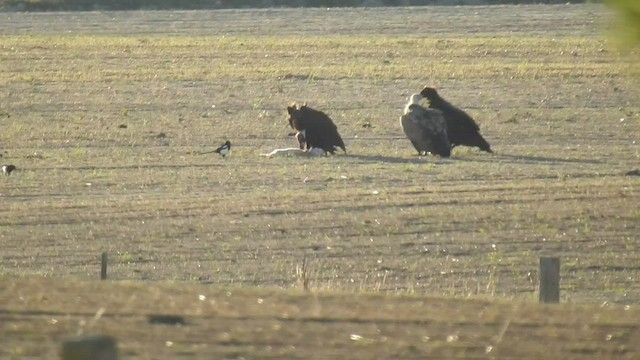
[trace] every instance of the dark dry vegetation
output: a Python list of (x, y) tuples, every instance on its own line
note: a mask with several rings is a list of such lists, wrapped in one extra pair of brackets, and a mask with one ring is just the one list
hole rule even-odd
[[(346, 353), (358, 357), (492, 356), (541, 358), (541, 352), (563, 358), (638, 358), (637, 304), (640, 298), (639, 177), (625, 174), (639, 168), (640, 111), (637, 52), (623, 53), (603, 33), (603, 7), (583, 5), (352, 10), (284, 10), (195, 12), (0, 14), (0, 160), (19, 168), (0, 182), (0, 304), (0, 358), (51, 358), (60, 339), (77, 331), (115, 334), (128, 358), (170, 358), (253, 357), (322, 358)], [(399, 117), (408, 95), (434, 84), (444, 97), (473, 115), (496, 154), (456, 147), (450, 160), (418, 156), (400, 128)], [(297, 146), (286, 121), (286, 106), (297, 100), (331, 115), (346, 143), (348, 154), (319, 159), (259, 157), (275, 148)], [(536, 306), (537, 262), (540, 255), (556, 255), (562, 258), (562, 302), (586, 304), (548, 309)], [(188, 325), (178, 328), (146, 324), (145, 315), (156, 312), (186, 313)], [(100, 252), (110, 253), (110, 278), (134, 283), (99, 284), (77, 281), (98, 278)], [(229, 137), (234, 151), (224, 160), (212, 151)], [(89, 328), (80, 326), (102, 306), (107, 312)], [(179, 284), (142, 284), (140, 280), (176, 280)], [(24, 275), (43, 275), (76, 280), (38, 280)], [(459, 299), (469, 296), (499, 297), (498, 301)], [(454, 296), (458, 299), (438, 300), (424, 296)], [(200, 302), (200, 293), (219, 303)], [(258, 307), (258, 297), (273, 308)], [(298, 288), (282, 292), (271, 288)], [(305, 283), (313, 294), (302, 292)]]

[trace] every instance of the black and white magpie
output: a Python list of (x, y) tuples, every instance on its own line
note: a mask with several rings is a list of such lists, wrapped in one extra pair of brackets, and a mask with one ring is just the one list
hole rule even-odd
[(224, 144), (215, 150), (215, 152), (220, 154), (223, 158), (229, 153), (231, 148), (231, 144), (229, 140), (227, 140)]
[(3, 173), (8, 176), (9, 175), (10, 175), (12, 171), (16, 170), (16, 166), (14, 165), (3, 165), (2, 168)]

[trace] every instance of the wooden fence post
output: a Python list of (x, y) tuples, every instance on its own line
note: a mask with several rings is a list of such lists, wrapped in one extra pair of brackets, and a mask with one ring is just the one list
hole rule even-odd
[(542, 303), (559, 303), (560, 293), (560, 259), (557, 257), (540, 257), (539, 266), (539, 301)]
[(103, 280), (107, 279), (107, 267), (108, 257), (107, 252), (103, 252), (101, 258), (101, 280)]

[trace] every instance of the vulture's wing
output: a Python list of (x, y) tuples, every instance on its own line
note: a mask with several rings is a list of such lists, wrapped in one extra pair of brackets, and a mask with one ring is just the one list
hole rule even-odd
[(449, 124), (449, 128), (453, 127), (457, 129), (455, 130), (469, 132), (467, 131), (479, 130), (478, 126), (471, 116), (469, 116), (466, 112), (452, 104), (440, 96), (435, 89), (426, 87), (421, 93), (426, 97), (429, 102), (429, 108), (437, 109), (443, 112), (445, 119)]
[(446, 109), (441, 109), (444, 113), (447, 121), (450, 121), (459, 131), (467, 133), (471, 132), (471, 133), (479, 131), (479, 127), (472, 117), (462, 110), (452, 105), (448, 104), (449, 105)]
[(346, 148), (342, 138), (341, 137), (336, 128), (335, 130), (334, 137), (334, 145), (340, 147), (346, 154)]
[(335, 151), (335, 147), (339, 147), (346, 152), (346, 149), (343, 140), (339, 134), (336, 126), (328, 115), (320, 111), (312, 109), (308, 107), (303, 107), (300, 111), (304, 113), (300, 116), (301, 126), (305, 128), (307, 140), (314, 143), (312, 147), (318, 147), (322, 148), (326, 151), (332, 153)]
[(434, 88), (429, 87), (425, 87), (420, 94), (428, 99), (430, 108), (436, 109), (442, 111), (447, 125), (448, 138), (452, 146), (462, 145), (469, 146), (478, 146), (482, 151), (492, 152), (489, 144), (482, 136), (479, 131), (479, 127), (475, 120), (463, 110), (450, 103), (441, 97)]
[(452, 145), (477, 146), (483, 151), (492, 152), (489, 144), (482, 136), (479, 131), (479, 127), (472, 117), (462, 110), (446, 102), (446, 106), (440, 109), (436, 107), (435, 109), (438, 109), (442, 111), (447, 125), (447, 129), (450, 141)]

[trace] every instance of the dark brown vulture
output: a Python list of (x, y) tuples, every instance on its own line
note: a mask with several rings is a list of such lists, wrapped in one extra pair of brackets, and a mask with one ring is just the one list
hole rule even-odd
[(471, 117), (467, 113), (451, 104), (442, 98), (437, 92), (435, 88), (430, 87), (426, 87), (421, 91), (421, 95), (429, 100), (429, 108), (440, 110), (442, 112), (447, 125), (447, 130), (449, 141), (452, 147), (460, 145), (474, 147), (478, 147), (482, 150), (487, 152), (492, 153), (489, 143), (485, 140), (479, 132), (479, 127)]
[(420, 105), (420, 101), (424, 99), (421, 94), (414, 94), (409, 97), (409, 101), (405, 107), (404, 112), (400, 119), (403, 130), (408, 138), (420, 155), (428, 153), (445, 157), (449, 157), (451, 152), (451, 147), (448, 139), (444, 117), (440, 111), (432, 109), (428, 109)]
[(328, 115), (322, 112), (311, 108), (305, 105), (299, 106), (294, 104), (286, 108), (290, 117), (288, 120), (291, 127), (298, 132), (296, 136), (302, 149), (306, 145), (307, 150), (314, 148), (320, 148), (327, 152), (334, 154), (336, 148), (341, 148), (346, 154), (346, 149), (343, 140), (339, 134), (336, 126)]

